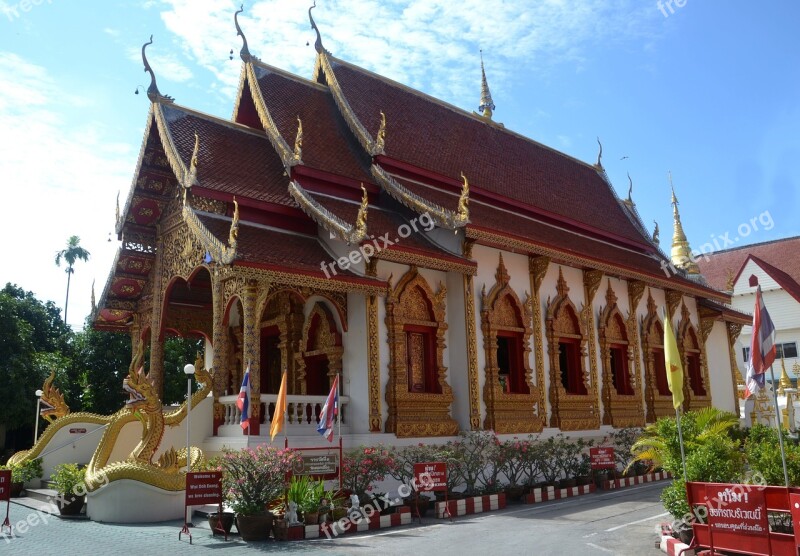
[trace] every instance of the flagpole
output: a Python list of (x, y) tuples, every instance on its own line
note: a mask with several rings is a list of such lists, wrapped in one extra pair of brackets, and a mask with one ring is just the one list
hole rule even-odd
[[(288, 450), (288, 404), (285, 399), (284, 404), (284, 419), (283, 424), (285, 444), (284, 448)], [(288, 369), (286, 368), (283, 370), (287, 380), (286, 389), (288, 391)], [(288, 397), (288, 393), (289, 392), (285, 392), (285, 396)]]
[(676, 407), (676, 418), (679, 441), (681, 456), (683, 470), (684, 482), (688, 482), (685, 458), (684, 445), (682, 434), (681, 422), (680, 415), (680, 409)]
[(781, 427), (780, 411), (778, 401), (773, 365), (770, 365), (770, 370), (776, 417), (776, 426), (781, 454), (781, 455), (785, 484), (788, 489), (789, 486), (789, 480), (786, 459), (783, 438)]

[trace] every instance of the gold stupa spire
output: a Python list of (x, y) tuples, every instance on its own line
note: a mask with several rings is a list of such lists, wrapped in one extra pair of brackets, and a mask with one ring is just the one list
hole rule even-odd
[(672, 262), (676, 267), (684, 269), (689, 274), (695, 275), (700, 274), (699, 266), (694, 261), (691, 256), (691, 249), (683, 229), (678, 208), (678, 202), (672, 181), (671, 171), (669, 177), (670, 185), (672, 190), (673, 220), (673, 237), (671, 251), (671, 258)]
[(483, 58), (480, 50), (482, 79), (481, 86), (481, 94), (479, 110), (482, 116), (488, 119), (492, 119), (493, 112), (495, 108), (488, 85), (485, 72)]
[(785, 365), (785, 361), (783, 357), (781, 357), (781, 375), (779, 383), (778, 395), (784, 395), (787, 388), (791, 389), (793, 386), (790, 378), (787, 373)]

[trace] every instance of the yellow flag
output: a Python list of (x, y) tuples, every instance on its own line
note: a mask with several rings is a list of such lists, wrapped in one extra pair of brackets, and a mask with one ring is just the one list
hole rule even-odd
[(283, 430), (286, 410), (286, 400), (287, 374), (285, 370), (284, 370), (274, 412), (270, 430), (271, 440), (273, 440), (276, 435)]
[(665, 314), (663, 326), (664, 328), (664, 346), (665, 364), (669, 389), (672, 393), (673, 397), (673, 405), (676, 410), (681, 406), (684, 400), (683, 391), (683, 368), (680, 355), (671, 322), (667, 314)]

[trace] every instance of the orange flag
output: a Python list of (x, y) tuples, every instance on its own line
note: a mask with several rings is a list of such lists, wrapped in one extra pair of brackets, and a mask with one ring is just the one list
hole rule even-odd
[(271, 440), (273, 440), (276, 435), (283, 430), (285, 424), (286, 404), (287, 374), (286, 370), (284, 370), (279, 391), (271, 426), (270, 431)]

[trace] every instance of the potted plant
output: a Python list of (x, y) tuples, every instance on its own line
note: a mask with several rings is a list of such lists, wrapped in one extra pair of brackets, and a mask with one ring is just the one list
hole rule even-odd
[(321, 480), (314, 481), (307, 476), (293, 476), (291, 480), (287, 494), (287, 500), (296, 503), (297, 511), (302, 513), (304, 523), (308, 525), (318, 524), (319, 514), (320, 503), (325, 492), (324, 482)]
[(58, 494), (57, 503), (61, 515), (72, 516), (80, 514), (85, 502), (86, 489), (85, 482), (85, 467), (80, 467), (76, 464), (60, 464), (55, 467), (51, 480)]
[(266, 540), (270, 535), (273, 523), (273, 515), (269, 510), (269, 505), (283, 496), (285, 490), (288, 486), (286, 478), (295, 464), (299, 463), (299, 456), (291, 450), (281, 450), (268, 446), (259, 446), (255, 449), (247, 448), (240, 451), (225, 450), (220, 460), (220, 466), (223, 471), (223, 490), (228, 503), (236, 514), (237, 528), (243, 540), (248, 541)]
[(368, 504), (371, 498), (367, 494), (374, 489), (375, 484), (385, 480), (386, 475), (391, 473), (397, 465), (389, 451), (384, 446), (370, 447), (361, 446), (344, 454), (342, 468), (342, 485), (343, 489), (358, 495), (362, 504)]
[(593, 446), (593, 441), (580, 438), (573, 441), (568, 438), (561, 438), (559, 444), (558, 457), (563, 477), (561, 484), (562, 488), (567, 488), (576, 486), (578, 477), (583, 473), (589, 461), (589, 456), (585, 452), (587, 448)]
[(20, 497), (26, 483), (42, 477), (43, 471), (41, 458), (35, 458), (37, 459), (27, 460), (21, 463), (7, 466), (12, 471), (11, 486), (11, 493), (12, 497)]

